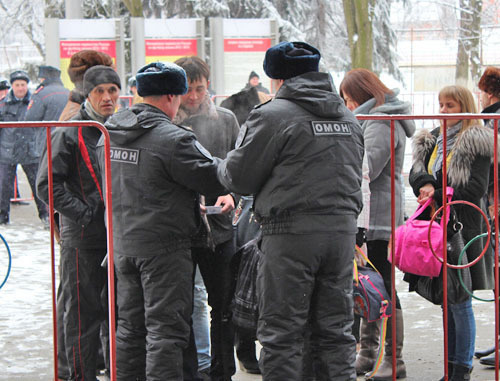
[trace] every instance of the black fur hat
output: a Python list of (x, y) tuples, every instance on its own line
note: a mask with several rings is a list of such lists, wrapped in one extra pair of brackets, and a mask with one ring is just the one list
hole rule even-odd
[(187, 93), (188, 87), (187, 77), (184, 69), (176, 64), (168, 62), (153, 62), (139, 69), (136, 76), (138, 95), (144, 97), (154, 95), (183, 95)]
[(61, 71), (57, 68), (52, 66), (40, 65), (42, 66), (39, 66), (38, 78), (60, 78)]
[(287, 79), (309, 72), (317, 72), (321, 56), (319, 51), (312, 46), (304, 42), (282, 42), (266, 50), (263, 66), (264, 70), (267, 76), (274, 79)]
[(93, 66), (86, 71), (83, 78), (83, 86), (85, 98), (96, 86), (106, 83), (111, 83), (117, 85), (121, 90), (121, 85), (119, 76), (113, 68), (109, 66), (97, 65), (98, 66)]

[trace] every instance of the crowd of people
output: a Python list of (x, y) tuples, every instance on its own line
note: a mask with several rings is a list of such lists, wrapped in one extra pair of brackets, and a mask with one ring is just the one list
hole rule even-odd
[[(0, 78), (0, 121), (92, 120), (104, 124), (110, 135), (116, 301), (116, 371), (118, 380), (198, 380), (229, 381), (236, 371), (234, 347), (242, 370), (263, 375), (263, 380), (352, 380), (373, 370), (381, 346), (385, 346), (384, 360), (371, 380), (392, 380), (394, 354), (396, 379), (408, 376), (403, 356), (404, 322), (401, 303), (396, 293), (392, 317), (396, 323), (395, 349), (391, 329), (384, 342), (380, 342), (381, 321), (355, 323), (352, 288), (354, 245), (365, 245), (368, 257), (381, 274), (387, 290), (391, 290), (391, 265), (387, 259), (391, 230), (391, 129), (388, 121), (355, 119), (357, 115), (411, 115), (411, 104), (398, 100), (398, 89), (389, 89), (374, 72), (357, 68), (346, 73), (337, 92), (330, 74), (319, 72), (320, 51), (305, 42), (283, 42), (267, 50), (262, 67), (276, 92), (271, 99), (253, 71), (245, 88), (217, 107), (209, 95), (210, 67), (199, 57), (182, 57), (174, 63), (153, 62), (143, 67), (128, 81), (131, 101), (120, 102), (121, 81), (108, 54), (87, 50), (72, 55), (67, 73), (75, 87), (69, 92), (62, 85), (58, 68), (40, 66), (40, 84), (32, 95), (27, 88), (30, 79), (25, 71), (14, 71), (8, 80)], [(101, 370), (110, 372), (107, 312), (104, 139), (96, 128), (57, 127), (51, 132), (53, 193), (61, 249), (57, 298), (58, 380), (94, 380)], [(433, 197), (435, 209), (441, 207), (443, 161), (446, 156), (448, 183), (454, 189), (453, 200), (466, 200), (489, 212), (492, 221), (498, 213), (493, 210), (493, 120), (452, 119), (431, 130), (416, 130), (414, 121), (402, 120), (394, 123), (395, 173), (402, 173), (407, 138), (413, 138), (413, 162), (409, 182), (420, 204)], [(44, 129), (0, 128), (0, 223), (7, 224), (18, 163), (27, 175), (41, 220), (47, 224), (49, 191), (48, 161)], [(249, 239), (262, 252), (255, 281), (258, 316), (255, 333), (233, 324), (234, 255)], [(475, 320), (470, 296), (463, 302), (448, 305), (449, 380), (470, 380), (475, 346)], [(456, 85), (443, 88), (439, 94), (440, 113), (477, 113), (471, 91)], [(483, 113), (500, 112), (500, 69), (488, 67), (478, 84)], [(452, 207), (466, 243), (487, 230), (480, 214), (463, 206)], [(492, 246), (471, 269), (472, 290), (494, 289)], [(255, 222), (250, 236), (242, 242), (235, 237), (234, 214), (246, 204)], [(403, 224), (403, 176), (395, 181), (396, 226)], [(466, 251), (468, 263), (476, 259), (484, 249), (485, 239), (478, 239)], [(494, 364), (494, 348), (475, 352), (488, 365)], [(405, 274), (410, 290), (415, 290), (417, 277)], [(257, 362), (255, 339), (263, 346)], [(446, 128), (446, 153), (442, 140)]]

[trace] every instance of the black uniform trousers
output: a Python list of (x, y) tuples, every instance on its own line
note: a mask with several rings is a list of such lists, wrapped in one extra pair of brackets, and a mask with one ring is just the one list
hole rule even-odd
[[(10, 206), (10, 199), (14, 192), (14, 184), (17, 165), (15, 164), (0, 164), (0, 222), (9, 222)], [(34, 195), (36, 195), (36, 176), (38, 168), (37, 162), (32, 164), (21, 164), (22, 167), (26, 175), (32, 191)], [(48, 215), (47, 209), (44, 203), (35, 196), (35, 202), (37, 207), (39, 217), (42, 219)]]
[(100, 266), (106, 254), (106, 249), (80, 249), (62, 245), (60, 256), (60, 284), (58, 290), (56, 311), (57, 315), (58, 343), (58, 378), (78, 381), (83, 380), (96, 380), (96, 359), (99, 347), (101, 345), (99, 335), (101, 323), (106, 319), (106, 312), (101, 299), (101, 294), (107, 278), (105, 269)]
[(316, 381), (357, 380), (354, 366), (356, 341), (351, 331), (353, 322), (352, 278), (353, 274), (353, 249), (355, 241), (355, 234), (331, 232), (329, 233), (264, 235), (261, 247), (263, 254), (259, 267), (257, 279), (257, 289), (259, 296), (259, 316), (257, 336), (263, 347), (260, 358), (260, 367), (265, 381), (303, 381), (304, 336), (310, 335), (309, 349)]
[(230, 264), (231, 259), (235, 252), (234, 240), (229, 240), (216, 246), (214, 251), (208, 248), (192, 248), (193, 256), (193, 261), (198, 264), (202, 276), (208, 293), (208, 302), (211, 307), (211, 323), (210, 327), (211, 349), (211, 362), (210, 375), (212, 381), (228, 381), (235, 372), (234, 349), (234, 327), (231, 321), (230, 305), (232, 297), (230, 290), (232, 275)]
[(118, 381), (144, 380), (153, 381), (183, 381), (183, 350), (187, 347), (190, 336), (190, 322), (192, 310), (192, 262), (190, 248), (148, 257), (131, 257), (115, 255), (115, 265), (117, 284), (117, 298), (118, 316), (116, 340), (116, 368)]

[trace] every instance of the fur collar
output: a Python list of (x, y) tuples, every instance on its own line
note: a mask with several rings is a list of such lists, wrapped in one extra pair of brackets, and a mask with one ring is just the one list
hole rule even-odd
[[(472, 164), (476, 157), (481, 156), (490, 157), (493, 161), (493, 133), (491, 129), (481, 126), (474, 126), (459, 134), (454, 145), (453, 152), (448, 169), (448, 180), (451, 187), (460, 187), (466, 185), (470, 178)], [(436, 144), (437, 136), (427, 130), (421, 129), (415, 136), (413, 140), (413, 170), (417, 172), (427, 172), (427, 163), (426, 158), (431, 154)]]
[(176, 116), (174, 119), (174, 124), (180, 124), (184, 123), (186, 119), (200, 115), (204, 115), (211, 119), (218, 119), (218, 114), (215, 105), (211, 99), (209, 94), (207, 93), (204, 100), (200, 105), (200, 107), (196, 112), (192, 112), (189, 110), (181, 106), (178, 111)]

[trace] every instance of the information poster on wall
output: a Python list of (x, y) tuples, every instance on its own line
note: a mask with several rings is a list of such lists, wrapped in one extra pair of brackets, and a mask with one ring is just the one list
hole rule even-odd
[(224, 38), (224, 66), (226, 95), (231, 95), (243, 89), (248, 82), (249, 76), (252, 71), (259, 75), (259, 80), (266, 89), (270, 90), (270, 79), (264, 74), (263, 67), (263, 62), (267, 49), (271, 47), (271, 38)]
[(59, 45), (60, 51), (60, 62), (61, 78), (65, 87), (71, 90), (74, 86), (67, 73), (71, 56), (78, 51), (90, 49), (106, 53), (110, 55), (116, 66), (117, 62), (117, 37), (116, 24), (114, 19), (61, 19), (59, 22), (59, 35), (60, 41)]
[(177, 60), (178, 58), (186, 56), (196, 56), (198, 53), (198, 43), (197, 39), (146, 39), (145, 42), (146, 64), (153, 62), (160, 61), (173, 62)]
[(203, 36), (202, 28), (203, 20), (199, 19), (146, 19), (144, 22), (145, 63), (148, 64), (156, 61), (173, 62), (182, 57), (187, 56), (201, 56), (202, 47), (201, 39)]
[(273, 45), (273, 41), (277, 38), (276, 32), (273, 28), (273, 20), (269, 19), (222, 19), (223, 43), (224, 91), (224, 95), (231, 95), (242, 90), (248, 84), (250, 73), (255, 72), (259, 77), (259, 81), (263, 87), (271, 91), (271, 80), (265, 74), (263, 68), (263, 61), (265, 57), (265, 52)]
[(74, 86), (69, 77), (67, 70), (70, 63), (70, 59), (73, 54), (82, 50), (94, 50), (108, 54), (112, 58), (114, 63), (116, 64), (116, 40), (94, 40), (90, 41), (86, 41), (60, 41), (60, 51), (61, 63), (60, 61), (61, 78), (64, 85), (67, 89), (72, 89)]

